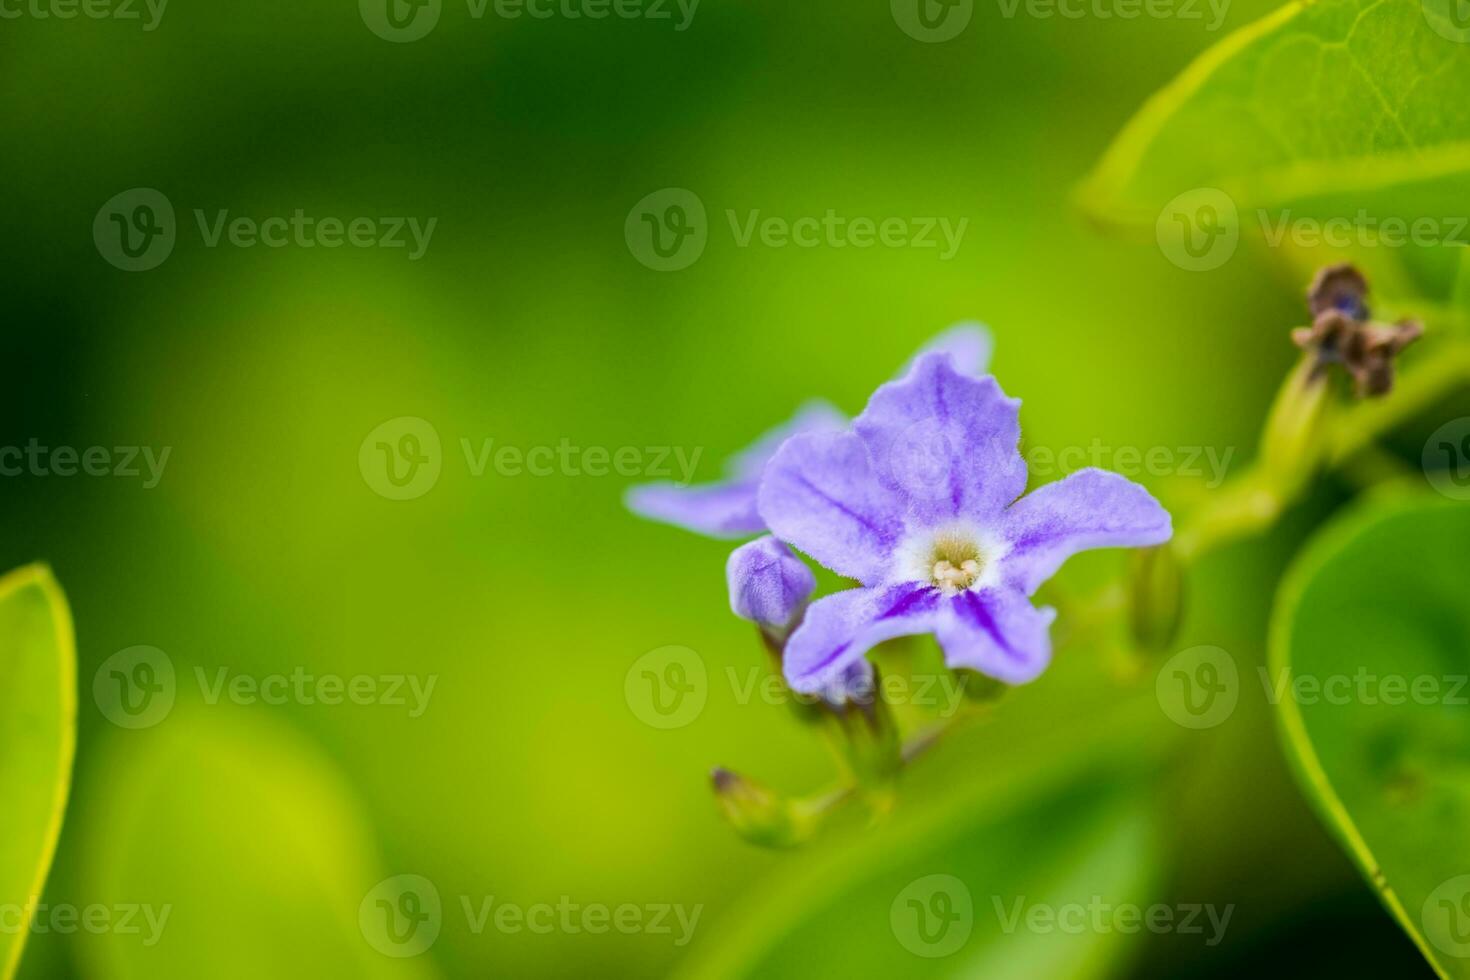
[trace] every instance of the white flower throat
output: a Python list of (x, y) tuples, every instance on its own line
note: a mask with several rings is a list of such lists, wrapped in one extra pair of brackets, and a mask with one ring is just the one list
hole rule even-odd
[(998, 582), (998, 562), (1006, 549), (1003, 543), (980, 529), (968, 524), (955, 524), (911, 536), (900, 549), (901, 559), (900, 576), (907, 581), (915, 581), (938, 588), (947, 595), (988, 587)]

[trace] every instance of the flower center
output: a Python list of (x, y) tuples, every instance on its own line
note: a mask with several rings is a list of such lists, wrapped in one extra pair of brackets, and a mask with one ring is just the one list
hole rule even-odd
[(985, 566), (986, 559), (979, 546), (970, 536), (953, 532), (937, 534), (933, 542), (931, 554), (927, 563), (931, 582), (946, 592), (956, 592), (968, 589), (978, 581)]

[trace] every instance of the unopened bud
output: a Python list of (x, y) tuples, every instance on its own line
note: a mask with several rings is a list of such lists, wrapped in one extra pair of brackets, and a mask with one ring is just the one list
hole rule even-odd
[(769, 847), (785, 847), (800, 843), (810, 836), (810, 824), (799, 817), (797, 808), (789, 801), (755, 781), (723, 768), (715, 768), (710, 776), (716, 799), (722, 811), (734, 829), (750, 842)]
[(1148, 652), (1157, 652), (1168, 648), (1177, 636), (1183, 618), (1185, 603), (1185, 587), (1184, 570), (1176, 552), (1169, 544), (1156, 547), (1141, 549), (1135, 553), (1131, 569), (1130, 622), (1132, 638), (1139, 648)]
[(768, 535), (742, 545), (729, 556), (726, 569), (731, 608), (736, 615), (758, 624), (767, 635), (781, 641), (802, 614), (816, 586), (812, 571), (782, 543), (772, 536)]
[(900, 733), (891, 708), (883, 696), (882, 685), (874, 676), (868, 696), (838, 704), (828, 704), (826, 714), (832, 729), (832, 740), (840, 761), (854, 782), (862, 789), (874, 811), (885, 812), (892, 806), (894, 781), (903, 764)]
[(1312, 477), (1327, 449), (1326, 424), (1331, 403), (1329, 385), (1309, 355), (1301, 361), (1280, 390), (1266, 422), (1261, 449), (1261, 467), (1271, 485), (1287, 495)]

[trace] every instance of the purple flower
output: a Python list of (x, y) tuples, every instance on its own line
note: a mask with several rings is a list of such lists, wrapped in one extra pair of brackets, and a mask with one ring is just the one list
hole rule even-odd
[(741, 546), (731, 553), (727, 562), (727, 576), (731, 607), (736, 615), (781, 635), (799, 618), (816, 586), (815, 577), (806, 564), (795, 557), (786, 546), (772, 536), (766, 535)]
[(796, 434), (840, 431), (849, 421), (839, 410), (825, 402), (814, 400), (806, 404), (788, 421), (766, 432), (754, 443), (727, 461), (725, 481), (698, 486), (685, 486), (668, 482), (638, 485), (630, 488), (625, 497), (625, 506), (640, 516), (715, 538), (740, 538), (767, 530), (756, 507), (757, 487), (766, 464), (786, 439)]
[(1071, 555), (1090, 548), (1157, 545), (1171, 538), (1171, 517), (1145, 489), (1118, 475), (1088, 468), (1026, 495), (1027, 469), (1019, 451), (1018, 401), (1006, 397), (993, 378), (976, 379), (957, 372), (946, 355), (920, 356), (906, 378), (880, 387), (849, 431), (800, 434), (787, 441), (766, 468), (759, 492), (759, 512), (775, 535), (863, 587), (828, 595), (812, 604), (785, 648), (784, 669), (790, 687), (803, 693), (823, 690), (880, 641), (904, 635), (935, 633), (950, 667), (974, 669), (1009, 684), (1033, 680), (1049, 663), (1052, 610), (1033, 607), (1030, 597)]
[[(791, 419), (766, 433), (727, 462), (725, 481), (699, 486), (688, 486), (675, 483), (655, 483), (631, 487), (624, 498), (627, 508), (643, 517), (716, 538), (740, 538), (764, 532), (767, 528), (757, 509), (757, 491), (764, 467), (787, 439), (797, 434), (841, 431), (850, 421), (838, 409), (823, 401), (815, 400), (804, 405)], [(978, 324), (959, 324), (934, 337), (915, 358), (931, 352), (949, 355), (959, 373), (976, 376), (985, 373), (992, 351), (992, 339), (987, 329)]]

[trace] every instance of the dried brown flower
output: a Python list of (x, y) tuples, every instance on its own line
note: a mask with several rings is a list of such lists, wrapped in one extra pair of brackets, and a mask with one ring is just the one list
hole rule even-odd
[(1313, 358), (1313, 377), (1320, 377), (1334, 364), (1339, 364), (1354, 379), (1356, 396), (1360, 398), (1381, 396), (1392, 389), (1394, 357), (1423, 334), (1420, 322), (1408, 319), (1392, 324), (1374, 323), (1367, 303), (1368, 285), (1360, 270), (1349, 263), (1322, 268), (1308, 290), (1308, 304), (1314, 317), (1313, 326), (1292, 331), (1293, 342)]

